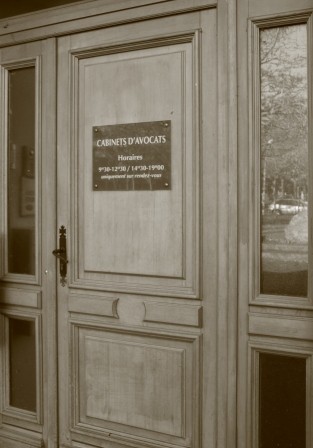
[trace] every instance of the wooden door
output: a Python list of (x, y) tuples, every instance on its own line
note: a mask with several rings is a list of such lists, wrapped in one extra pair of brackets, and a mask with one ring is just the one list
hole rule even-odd
[(56, 381), (57, 373), (56, 362), (56, 266), (51, 252), (55, 247), (56, 211), (55, 207), (56, 193), (56, 85), (55, 42), (53, 38), (41, 41), (9, 46), (0, 50), (1, 156), (1, 267), (0, 301), (1, 323), (1, 423), (0, 446), (5, 448), (53, 446), (56, 438)]
[(312, 275), (312, 40), (312, 22), (313, 2), (309, 0), (275, 2), (247, 0), (239, 3), (238, 17), (239, 67), (239, 165), (241, 175), (239, 185), (239, 353), (238, 376), (238, 447), (251, 447), (255, 448), (279, 446), (313, 447), (312, 417), (313, 343)]
[[(201, 428), (202, 408), (214, 413), (214, 364), (205, 372), (202, 368), (202, 341), (207, 351), (214, 340), (215, 320), (212, 312), (212, 326), (202, 330), (202, 299), (215, 301), (215, 228), (216, 166), (213, 155), (216, 147), (216, 60), (215, 9), (111, 27), (58, 38), (58, 226), (66, 236), (68, 261), (66, 277), (58, 279), (59, 399), (60, 447), (100, 446), (105, 447), (155, 447), (163, 446), (200, 447), (202, 437)], [(203, 432), (208, 440), (214, 440), (214, 419), (207, 418)], [(204, 386), (206, 391), (205, 406), (201, 400)], [(211, 356), (214, 363), (215, 351), (212, 346)]]

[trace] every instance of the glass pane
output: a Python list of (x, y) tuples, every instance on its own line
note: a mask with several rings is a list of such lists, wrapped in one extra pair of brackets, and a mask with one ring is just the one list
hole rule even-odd
[(262, 30), (260, 37), (261, 99), (261, 270), (260, 293), (267, 294), (306, 297), (308, 280), (308, 151), (307, 84), (307, 36), (306, 25), (295, 25)]
[(8, 120), (9, 124), (8, 159), (8, 268), (10, 273), (35, 275), (35, 180), (35, 67), (28, 67), (9, 71), (9, 115)]
[(300, 358), (268, 354), (260, 354), (259, 365), (260, 382), (259, 397), (259, 448), (287, 447), (290, 448), (305, 448), (306, 444), (306, 359)]
[(9, 355), (10, 377), (10, 405), (20, 409), (36, 412), (36, 350), (35, 327), (34, 321), (14, 319), (9, 319)]

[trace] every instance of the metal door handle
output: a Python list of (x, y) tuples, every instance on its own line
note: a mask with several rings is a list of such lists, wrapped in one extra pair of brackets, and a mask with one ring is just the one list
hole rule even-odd
[(56, 249), (52, 252), (56, 257), (56, 258), (60, 259), (63, 263), (67, 263), (68, 262), (66, 258), (66, 251), (63, 249)]
[(60, 260), (60, 282), (62, 286), (65, 286), (66, 282), (67, 270), (68, 258), (67, 260), (66, 238), (66, 228), (62, 225), (59, 230), (59, 249), (56, 249), (52, 252), (54, 256)]

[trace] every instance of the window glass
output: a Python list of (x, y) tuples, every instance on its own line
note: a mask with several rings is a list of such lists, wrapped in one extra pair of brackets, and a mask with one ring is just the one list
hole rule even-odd
[(36, 349), (35, 326), (34, 321), (9, 318), (9, 354), (10, 376), (10, 405), (20, 409), (36, 412)]
[(261, 120), (260, 126), (261, 140), (261, 183), (260, 188), (261, 200), (261, 259), (260, 292), (264, 294), (303, 297), (307, 297), (308, 283), (308, 148), (307, 40), (306, 24), (278, 27), (261, 30), (260, 34)]
[(27, 67), (22, 69), (10, 70), (9, 75), (9, 107), (8, 126), (9, 132), (8, 153), (8, 268), (10, 273), (35, 275), (35, 269), (35, 153), (35, 67)]
[(259, 448), (289, 447), (296, 448), (305, 448), (306, 444), (306, 360), (303, 358), (262, 353), (259, 360)]

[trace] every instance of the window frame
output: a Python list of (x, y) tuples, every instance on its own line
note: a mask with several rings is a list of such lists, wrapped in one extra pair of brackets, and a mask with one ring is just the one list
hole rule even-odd
[[(313, 77), (312, 58), (310, 54), (313, 50), (312, 46), (313, 26), (313, 11), (305, 11), (301, 13), (278, 16), (271, 16), (263, 18), (251, 19), (249, 23), (249, 44), (248, 48), (250, 72), (249, 93), (250, 102), (249, 107), (249, 146), (251, 150), (250, 168), (249, 172), (251, 191), (249, 195), (249, 201), (252, 205), (249, 210), (250, 230), (250, 254), (251, 258), (249, 278), (249, 303), (253, 305), (278, 306), (292, 308), (311, 309), (313, 305), (312, 293), (313, 289), (313, 281), (312, 277), (313, 263), (312, 247), (313, 243), (312, 232), (312, 206), (313, 188), (310, 181), (313, 177), (312, 116), (312, 87)], [(307, 30), (307, 59), (308, 75), (307, 79), (308, 87), (308, 161), (309, 165), (308, 214), (308, 293), (307, 297), (302, 297), (264, 294), (260, 292), (261, 262), (261, 209), (260, 205), (261, 197), (261, 101), (260, 44), (260, 34), (262, 30), (276, 27), (298, 25), (306, 24)]]

